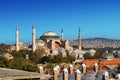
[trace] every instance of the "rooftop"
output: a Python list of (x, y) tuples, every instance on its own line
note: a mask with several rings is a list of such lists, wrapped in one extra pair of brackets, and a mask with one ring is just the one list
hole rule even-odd
[(42, 78), (40, 79), (45, 78), (46, 75), (43, 74), (41, 75), (38, 73), (31, 72), (19, 70), (11, 69), (4, 68), (0, 68), (0, 80), (2, 79), (5, 80), (12, 79), (10, 80), (19, 79), (37, 79)]

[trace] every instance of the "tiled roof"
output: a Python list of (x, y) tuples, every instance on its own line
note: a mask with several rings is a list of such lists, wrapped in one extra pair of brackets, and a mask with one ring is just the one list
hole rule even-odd
[(106, 67), (103, 66), (110, 65), (114, 67), (117, 67), (118, 64), (120, 64), (120, 58), (116, 58), (112, 60), (101, 59), (101, 61), (99, 62), (99, 60), (97, 59), (88, 59), (83, 61), (87, 66), (88, 70), (93, 69), (94, 62), (95, 63), (100, 63), (99, 65), (100, 68), (98, 69), (102, 69)]

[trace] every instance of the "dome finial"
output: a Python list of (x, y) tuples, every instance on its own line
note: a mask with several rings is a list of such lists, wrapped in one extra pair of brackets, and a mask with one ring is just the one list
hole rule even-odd
[(48, 33), (49, 32), (52, 30), (48, 29)]

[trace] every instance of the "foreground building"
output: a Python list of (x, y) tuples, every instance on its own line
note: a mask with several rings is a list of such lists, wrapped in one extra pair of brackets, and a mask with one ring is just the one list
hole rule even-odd
[(84, 64), (81, 64), (82, 69), (81, 70), (77, 69), (75, 69), (73, 65), (70, 64), (68, 67), (69, 68), (63, 68), (61, 71), (61, 69), (58, 65), (53, 68), (53, 77), (47, 78), (42, 80), (120, 80), (120, 74), (117, 74), (114, 69), (104, 70), (105, 69), (99, 70), (99, 65), (96, 63), (93, 64), (93, 69), (89, 70), (87, 70), (87, 65), (83, 63)]

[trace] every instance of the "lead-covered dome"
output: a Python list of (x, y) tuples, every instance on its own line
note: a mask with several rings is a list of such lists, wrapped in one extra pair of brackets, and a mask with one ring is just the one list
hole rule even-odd
[(43, 35), (39, 38), (43, 40), (48, 39), (58, 39), (59, 37), (55, 32), (51, 31), (46, 31), (48, 32), (43, 33)]
[(56, 36), (58, 35), (54, 32), (52, 31), (48, 31), (42, 34), (44, 35), (41, 36)]
[(105, 52), (107, 53), (104, 53), (100, 56), (105, 59), (110, 60), (114, 59), (115, 57), (112, 53), (108, 53), (108, 51)]

